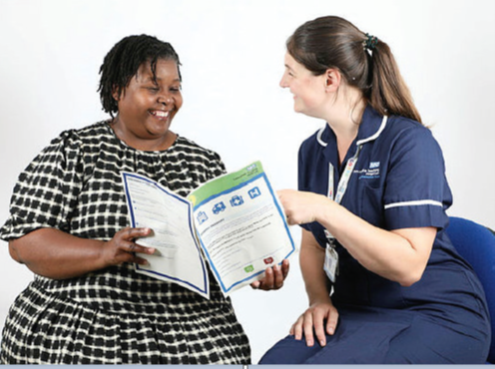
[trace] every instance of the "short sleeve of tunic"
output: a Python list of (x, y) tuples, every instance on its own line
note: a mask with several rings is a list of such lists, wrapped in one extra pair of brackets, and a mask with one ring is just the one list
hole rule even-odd
[(433, 137), (430, 130), (420, 125), (410, 129), (403, 130), (396, 138), (391, 148), (390, 157), (383, 196), (385, 224), (387, 229), (396, 229), (414, 227), (425, 227), (430, 226), (442, 228), (449, 222), (445, 211), (452, 203), (452, 199), (445, 175), (445, 167), (442, 152), (437, 142)]
[(18, 238), (32, 231), (42, 228), (56, 228), (68, 232), (70, 218), (72, 210), (76, 206), (78, 194), (82, 185), (82, 166), (80, 152), (80, 141), (74, 131), (65, 131), (51, 142), (27, 167), (20, 175), (14, 189), (10, 206), (10, 215), (5, 224), (0, 230), (0, 238), (6, 241)]

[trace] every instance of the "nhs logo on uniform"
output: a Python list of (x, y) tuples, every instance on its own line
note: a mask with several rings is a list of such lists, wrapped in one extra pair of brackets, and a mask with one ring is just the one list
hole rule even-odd
[(359, 179), (375, 179), (380, 177), (380, 162), (378, 161), (373, 161), (369, 163), (369, 168), (364, 167), (364, 168), (360, 170), (356, 170), (353, 172), (359, 174)]

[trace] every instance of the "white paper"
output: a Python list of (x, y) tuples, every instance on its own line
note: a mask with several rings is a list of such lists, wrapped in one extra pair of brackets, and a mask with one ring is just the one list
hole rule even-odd
[[(295, 249), (282, 208), (259, 162), (257, 162), (237, 172), (225, 175), (231, 177), (231, 181), (222, 181), (221, 177), (213, 180), (202, 186), (207, 189), (205, 199), (195, 206), (193, 211), (196, 227), (196, 231), (202, 247), (216, 278), (226, 295), (237, 289), (264, 277), (264, 272), (267, 267), (279, 264), (292, 253)], [(194, 197), (199, 190), (195, 190), (188, 198)]]
[(146, 266), (135, 264), (136, 272), (148, 275), (152, 277), (173, 282), (209, 298), (209, 285), (207, 269), (195, 236), (191, 215), (191, 204), (187, 200), (176, 195), (157, 183), (145, 177), (132, 173), (122, 173), (131, 223), (132, 227), (144, 227), (151, 228), (153, 232), (152, 236), (137, 239), (137, 243), (141, 245), (156, 248), (155, 254), (142, 256), (151, 264)]

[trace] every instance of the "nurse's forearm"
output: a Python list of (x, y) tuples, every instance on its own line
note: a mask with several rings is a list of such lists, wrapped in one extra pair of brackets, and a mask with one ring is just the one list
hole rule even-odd
[(354, 257), (366, 268), (381, 276), (399, 283), (404, 286), (408, 286), (418, 281), (421, 277), (430, 254), (436, 230), (433, 228), (387, 231), (374, 226), (363, 220), (330, 199), (322, 196), (322, 201), (326, 201), (326, 205), (321, 207), (316, 217), (317, 221), (330, 231), (334, 236), (348, 251)]
[(318, 244), (310, 232), (303, 230), (302, 240), (302, 244), (300, 252), (300, 265), (309, 301), (309, 305), (319, 302), (326, 302), (330, 300), (329, 295), (329, 283), (323, 268), (325, 253), (324, 249)]

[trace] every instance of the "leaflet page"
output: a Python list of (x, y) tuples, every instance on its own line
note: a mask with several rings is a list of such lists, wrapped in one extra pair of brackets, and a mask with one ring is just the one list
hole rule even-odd
[(138, 239), (137, 243), (141, 245), (156, 248), (156, 252), (152, 255), (142, 256), (148, 261), (149, 265), (135, 265), (135, 271), (156, 278), (173, 282), (209, 298), (209, 286), (207, 268), (196, 239), (193, 225), (191, 203), (173, 193), (156, 182), (138, 174), (122, 172), (130, 219), (132, 227), (146, 227), (151, 228), (153, 232), (151, 236)]
[(193, 211), (197, 234), (210, 265), (224, 293), (228, 294), (237, 289), (256, 280), (262, 279), (266, 268), (280, 263), (295, 251), (295, 247), (282, 208), (271, 186), (260, 162), (256, 162), (239, 171), (222, 176), (206, 183), (191, 193), (188, 198), (194, 205)]

